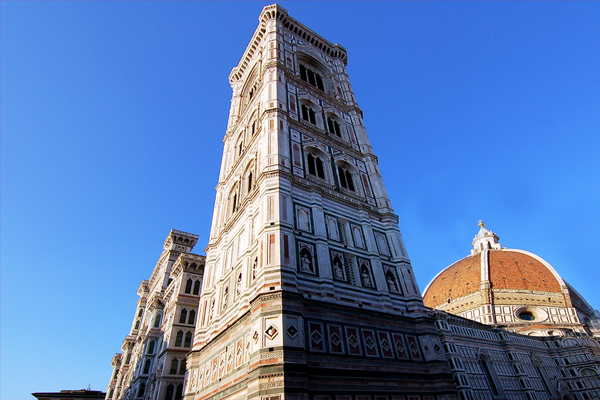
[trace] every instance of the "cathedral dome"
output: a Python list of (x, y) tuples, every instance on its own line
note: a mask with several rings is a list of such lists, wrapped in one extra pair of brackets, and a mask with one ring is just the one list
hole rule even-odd
[(487, 273), (490, 289), (537, 291), (562, 294), (561, 285), (565, 285), (559, 275), (542, 259), (530, 253), (521, 250), (507, 249), (489, 249), (466, 257), (454, 263), (435, 277), (426, 290), (424, 296), (424, 303), (429, 307), (436, 307), (451, 300), (463, 297), (481, 290), (482, 276), (485, 281)]
[(554, 268), (546, 261), (535, 254), (523, 250), (502, 248), (498, 236), (491, 231), (480, 221), (480, 228), (472, 243), (471, 255), (461, 259), (444, 269), (432, 280), (423, 293), (423, 301), (426, 306), (444, 311), (487, 324), (504, 327), (521, 333), (551, 335), (583, 330), (582, 323), (595, 312), (580, 295), (564, 281)]

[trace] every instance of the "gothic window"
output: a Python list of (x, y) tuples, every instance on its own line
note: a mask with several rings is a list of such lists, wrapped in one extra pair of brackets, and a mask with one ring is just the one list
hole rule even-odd
[(315, 156), (308, 152), (307, 159), (308, 169), (308, 173), (311, 175), (317, 176), (322, 179), (325, 179), (325, 176), (323, 164), (323, 160), (319, 156)]
[(237, 194), (234, 194), (232, 200), (231, 211), (233, 215), (237, 209)]
[(174, 346), (177, 347), (182, 347), (182, 345), (184, 333), (181, 329), (177, 334)]
[(323, 79), (320, 74), (308, 68), (301, 64), (300, 65), (300, 75), (302, 80), (308, 83), (312, 86), (317, 88), (322, 91), (324, 91)]
[(355, 189), (352, 175), (349, 170), (341, 166), (338, 166), (338, 176), (340, 180), (340, 186), (343, 188), (353, 191), (355, 191)]
[(184, 384), (178, 384), (176, 388), (174, 400), (180, 400), (182, 399), (183, 385)]
[(194, 295), (198, 295), (199, 294), (200, 286), (200, 281), (198, 280), (196, 280), (194, 284), (193, 293)]
[(185, 334), (184, 347), (191, 347), (192, 336), (192, 332), (188, 332)]
[(131, 360), (131, 353), (130, 351), (127, 355), (125, 362), (125, 365), (129, 365)]
[(329, 133), (336, 135), (336, 136), (342, 138), (341, 133), (340, 126), (337, 120), (327, 117), (327, 126)]
[(144, 382), (142, 382), (139, 387), (138, 392), (138, 396), (136, 397), (141, 397), (143, 396), (145, 392), (145, 388), (146, 386)]
[(175, 387), (172, 383), (167, 386), (165, 397), (166, 400), (173, 400), (173, 396)]
[(161, 315), (160, 313), (156, 315), (154, 323), (154, 328), (158, 328), (160, 327), (161, 319)]
[(147, 354), (152, 354), (154, 353), (155, 345), (155, 341), (153, 340), (149, 342)]
[(181, 375), (185, 375), (186, 360), (184, 359), (182, 359), (179, 364), (179, 369), (178, 374)]
[(140, 323), (140, 322), (138, 319), (135, 324), (134, 330), (135, 328), (135, 330), (139, 329)]
[(316, 125), (316, 114), (314, 110), (309, 106), (305, 105), (307, 104), (302, 104), (301, 107), (301, 113), (302, 119), (314, 125)]
[(178, 359), (172, 359), (169, 373), (170, 375), (174, 375), (177, 374), (178, 367), (179, 361)]
[(185, 291), (186, 294), (190, 294), (192, 289), (192, 286), (193, 282), (191, 278), (189, 279), (188, 279), (186, 284)]
[(148, 374), (150, 370), (151, 364), (151, 359), (146, 359), (144, 365), (143, 372), (141, 373), (145, 374)]
[(179, 323), (185, 324), (187, 317), (187, 311), (186, 309), (182, 309), (180, 315)]
[(188, 322), (186, 323), (191, 324), (195, 324), (196, 315), (196, 311), (195, 310), (191, 310), (189, 313)]
[(140, 309), (138, 313), (138, 317), (142, 317), (143, 313), (143, 309)]
[(247, 181), (248, 193), (250, 193), (252, 189), (253, 181), (253, 176), (251, 171), (248, 175)]

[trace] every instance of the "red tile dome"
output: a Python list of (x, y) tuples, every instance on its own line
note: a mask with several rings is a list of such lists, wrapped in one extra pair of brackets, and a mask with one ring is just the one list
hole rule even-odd
[(480, 291), (482, 278), (482, 268), (488, 267), (483, 275), (489, 277), (490, 289), (522, 290), (561, 293), (561, 285), (551, 270), (546, 266), (542, 260), (529, 253), (518, 250), (500, 249), (491, 249), (465, 257), (442, 271), (428, 286), (424, 294), (424, 305), (434, 308), (453, 299), (457, 299)]

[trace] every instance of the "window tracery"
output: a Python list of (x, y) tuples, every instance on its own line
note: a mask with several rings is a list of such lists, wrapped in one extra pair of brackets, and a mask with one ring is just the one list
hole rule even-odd
[(322, 75), (310, 68), (300, 63), (300, 78), (307, 83), (312, 86), (324, 92), (324, 87)]

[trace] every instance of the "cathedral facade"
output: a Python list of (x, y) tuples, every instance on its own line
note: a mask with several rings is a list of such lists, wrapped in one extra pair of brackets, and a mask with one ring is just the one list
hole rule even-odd
[[(264, 8), (259, 17), (259, 24), (238, 65), (232, 71), (229, 78), (233, 92), (206, 258), (190, 253), (198, 237), (172, 230), (150, 280), (141, 282), (140, 297), (131, 330), (113, 361), (114, 373), (108, 388), (107, 399), (141, 399), (380, 400), (520, 399), (583, 398), (563, 380), (554, 356), (575, 357), (565, 344), (553, 347), (541, 337), (530, 338), (446, 312), (425, 307), (389, 199), (346, 71), (347, 53), (341, 45), (333, 44), (289, 16), (285, 9), (275, 4)], [(588, 334), (585, 350), (576, 356), (590, 357), (585, 367), (598, 373), (598, 342)]]

